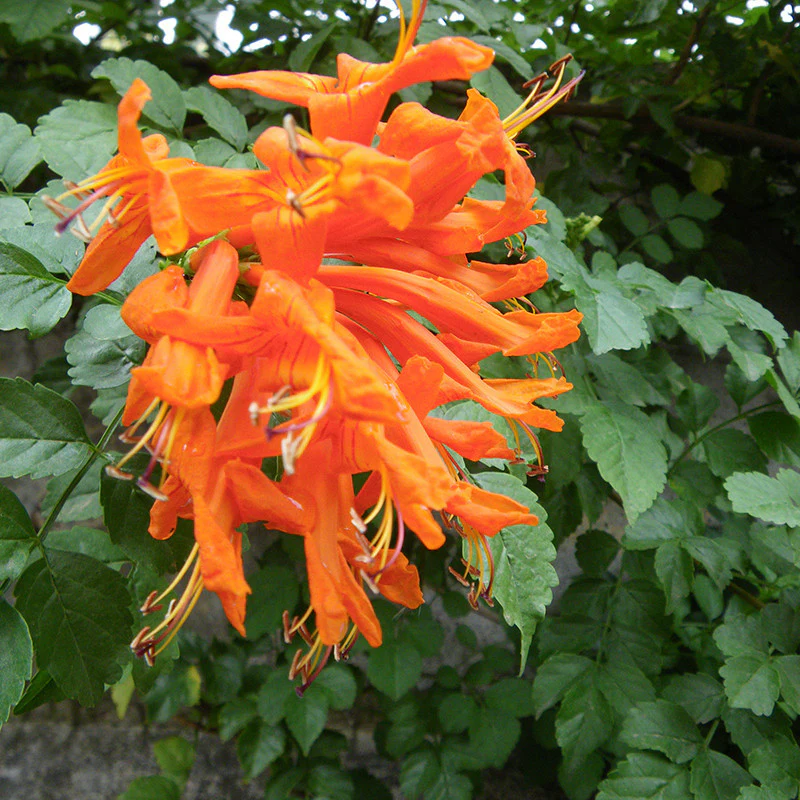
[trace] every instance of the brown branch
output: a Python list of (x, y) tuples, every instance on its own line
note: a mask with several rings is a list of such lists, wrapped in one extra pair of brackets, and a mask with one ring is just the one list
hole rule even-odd
[(669, 86), (677, 82), (688, 62), (692, 54), (692, 50), (698, 39), (715, 5), (714, 0), (710, 0), (698, 15), (695, 21), (689, 36), (685, 43), (678, 60), (673, 67), (666, 80), (665, 84)]
[[(736, 139), (742, 142), (771, 148), (786, 153), (800, 155), (800, 141), (745, 125), (691, 115), (676, 115), (673, 119), (676, 126), (682, 130), (697, 131)], [(643, 123), (654, 124), (647, 109), (641, 109), (628, 119), (619, 106), (603, 105), (581, 102), (570, 102), (553, 107), (548, 112), (549, 116), (585, 117), (617, 120), (632, 123)]]

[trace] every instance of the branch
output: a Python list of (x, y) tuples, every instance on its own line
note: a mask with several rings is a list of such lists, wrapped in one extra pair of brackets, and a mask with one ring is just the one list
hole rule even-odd
[[(692, 115), (676, 115), (673, 119), (676, 126), (684, 130), (704, 132), (735, 139), (739, 141), (770, 148), (786, 153), (800, 155), (800, 140), (794, 139), (765, 131), (743, 124), (726, 122)], [(547, 112), (549, 116), (559, 116), (599, 118), (625, 121), (631, 123), (652, 122), (652, 117), (647, 109), (641, 109), (630, 118), (626, 118), (619, 106), (598, 105), (582, 102), (570, 102), (555, 106)]]
[(695, 21), (689, 36), (685, 43), (678, 60), (673, 67), (665, 82), (667, 86), (673, 85), (679, 78), (687, 64), (692, 54), (692, 50), (698, 39), (715, 5), (714, 0), (710, 0), (698, 15)]

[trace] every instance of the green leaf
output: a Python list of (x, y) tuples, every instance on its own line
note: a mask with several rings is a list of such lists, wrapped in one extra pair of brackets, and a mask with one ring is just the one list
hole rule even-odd
[(666, 483), (667, 455), (653, 424), (643, 411), (616, 401), (593, 404), (581, 418), (581, 427), (587, 452), (596, 463), (601, 474), (621, 496), (629, 519), (633, 522), (639, 514), (648, 509)]
[(505, 528), (489, 540), (495, 566), (494, 585), (494, 596), (501, 604), (506, 622), (519, 628), (521, 635), (521, 671), (524, 666), (532, 636), (552, 599), (552, 587), (558, 583), (558, 577), (552, 565), (556, 555), (552, 531), (546, 524), (547, 512), (538, 504), (537, 497), (520, 480), (506, 473), (484, 472), (473, 476), (481, 488), (507, 496), (527, 506), (540, 520), (537, 526), (518, 525)]
[(656, 574), (664, 590), (666, 603), (664, 611), (668, 614), (673, 613), (682, 601), (691, 593), (694, 582), (694, 567), (692, 558), (686, 550), (677, 542), (667, 542), (656, 550), (654, 565)]
[(264, 800), (285, 800), (290, 797), (292, 792), (301, 782), (305, 777), (306, 772), (303, 768), (297, 767), (292, 767), (284, 771), (278, 772), (269, 779), (265, 787)]
[(691, 250), (698, 250), (702, 248), (704, 243), (704, 236), (702, 230), (695, 222), (684, 217), (677, 217), (667, 222), (667, 228), (669, 232), (680, 245), (685, 248)]
[(729, 757), (721, 753), (710, 750), (704, 750), (695, 758), (691, 766), (690, 787), (695, 800), (721, 800), (725, 798), (734, 798), (742, 787), (752, 783), (752, 778), (745, 770)]
[(153, 749), (156, 760), (164, 776), (172, 780), (179, 786), (184, 786), (187, 781), (195, 760), (195, 747), (183, 737), (173, 736), (160, 740), (153, 745)]
[(19, 612), (0, 597), (0, 673), (4, 677), (0, 683), (0, 729), (8, 718), (10, 711), (22, 696), (26, 681), (30, 679), (32, 672), (33, 646), (28, 627)]
[(677, 191), (672, 185), (663, 183), (654, 187), (651, 193), (651, 200), (656, 211), (660, 218), (665, 220), (673, 217), (677, 213), (680, 202), (680, 197)]
[(650, 338), (642, 311), (635, 302), (623, 296), (612, 288), (610, 290), (588, 295), (580, 294), (576, 297), (576, 304), (584, 316), (582, 325), (587, 334), (594, 353), (602, 354), (612, 350), (628, 350), (635, 349), (650, 342)]
[(285, 710), (287, 726), (302, 750), (303, 754), (307, 756), (313, 744), (323, 731), (327, 720), (329, 704), (325, 691), (317, 690), (313, 685), (300, 697), (293, 693), (287, 697)]
[(118, 564), (127, 560), (123, 552), (112, 544), (106, 531), (82, 527), (75, 527), (67, 530), (50, 531), (47, 538), (47, 545), (48, 549), (84, 554), (109, 565)]
[(422, 658), (417, 649), (403, 640), (386, 642), (380, 647), (370, 652), (367, 675), (371, 683), (380, 691), (389, 696), (392, 700), (397, 700), (415, 686), (422, 673)]
[(604, 400), (610, 394), (619, 398), (630, 404), (642, 407), (653, 405), (669, 405), (672, 400), (657, 388), (647, 374), (642, 371), (641, 366), (634, 366), (623, 359), (610, 353), (606, 353), (601, 356), (590, 356), (587, 360), (592, 371), (597, 376), (600, 390)]
[(600, 785), (596, 800), (686, 800), (690, 797), (689, 784), (689, 772), (685, 767), (672, 764), (662, 757), (647, 753), (628, 753), (624, 761), (619, 762), (613, 772)]
[(619, 216), (622, 223), (631, 234), (637, 237), (644, 235), (650, 227), (649, 221), (644, 213), (637, 205), (623, 205), (619, 207)]
[(238, 109), (219, 93), (206, 86), (197, 86), (184, 91), (184, 97), (188, 110), (194, 111), (201, 114), (208, 125), (239, 151), (243, 149), (247, 141), (248, 128), (245, 117)]
[(259, 716), (271, 725), (277, 724), (284, 716), (288, 699), (295, 694), (293, 685), (287, 680), (284, 670), (280, 668), (275, 668), (270, 672), (258, 691), (257, 704)]
[(147, 776), (134, 779), (124, 793), (118, 796), (118, 800), (180, 800), (181, 789), (174, 781), (167, 777), (161, 776)]
[[(8, 114), (0, 113), (0, 180), (10, 189), (16, 188), (28, 175), (31, 171), (41, 160), (41, 156), (38, 142), (32, 136), (30, 128), (26, 125), (17, 122)], [(2, 7), (4, 3), (0, 2), (0, 19), (2, 19)], [(3, 220), (2, 227), (10, 227)]]
[(329, 764), (317, 764), (310, 770), (307, 783), (307, 788), (314, 800), (353, 800), (355, 790), (353, 780), (350, 774), (340, 767)]
[(130, 379), (130, 370), (142, 362), (146, 348), (145, 343), (133, 334), (121, 318), (119, 307), (105, 304), (93, 307), (85, 316), (81, 329), (66, 342), (65, 348), (70, 367), (69, 372), (74, 384), (89, 386), (95, 389), (110, 388), (126, 384)]
[(124, 95), (137, 77), (142, 79), (151, 90), (152, 98), (144, 107), (142, 114), (160, 126), (171, 130), (181, 135), (186, 113), (186, 105), (181, 91), (177, 83), (166, 73), (147, 61), (141, 60), (134, 61), (125, 57), (107, 59), (92, 70), (91, 75), (94, 79), (108, 78), (118, 94)]
[(530, 682), (519, 678), (504, 678), (489, 687), (483, 697), (488, 708), (498, 710), (516, 717), (523, 717), (531, 715), (534, 711)]
[(314, 686), (321, 690), (327, 696), (330, 707), (336, 710), (345, 710), (351, 708), (356, 700), (357, 692), (357, 685), (352, 669), (342, 664), (331, 664), (324, 669), (314, 681)]
[(784, 700), (789, 707), (796, 714), (800, 713), (800, 656), (792, 655), (780, 656), (774, 660), (774, 664), (778, 672), (780, 680), (781, 694)]
[[(260, 774), (285, 751), (286, 743), (286, 736), (282, 726), (271, 726), (260, 720), (254, 720), (246, 725), (237, 739), (237, 751), (245, 779), (250, 780)], [(307, 755), (307, 748), (303, 750)]]
[(713, 414), (719, 406), (719, 400), (715, 392), (708, 387), (691, 381), (687, 386), (677, 397), (675, 410), (679, 418), (693, 431), (698, 431), (707, 424)]
[(775, 739), (751, 752), (748, 756), (748, 768), (753, 777), (764, 785), (768, 785), (788, 798), (796, 797), (800, 783), (800, 750), (795, 743), (782, 738)]
[(564, 652), (554, 654), (545, 660), (537, 669), (534, 679), (532, 697), (537, 716), (560, 701), (565, 694), (593, 667), (593, 661), (583, 656)]
[(0, 477), (18, 477), (25, 475), (35, 478), (57, 475), (79, 467), (94, 448), (87, 436), (79, 413), (75, 405), (60, 395), (40, 385), (35, 386), (21, 379), (0, 378)]
[(699, 533), (704, 529), (701, 511), (688, 503), (681, 501), (671, 501), (660, 498), (632, 524), (627, 527), (623, 539), (623, 545), (628, 550), (643, 550), (658, 547), (668, 542), (679, 541), (690, 535)]
[(766, 460), (753, 439), (741, 431), (731, 428), (726, 428), (714, 432), (703, 441), (703, 447), (708, 464), (713, 473), (721, 478), (725, 478), (736, 472), (747, 470), (766, 470)]
[(68, 0), (30, 0), (30, 2), (20, 3), (15, 0), (0, 0), (0, 22), (5, 22), (9, 24), (14, 38), (21, 42), (27, 42), (43, 38), (64, 22), (68, 15), (70, 7)]
[(599, 577), (604, 575), (609, 566), (619, 552), (619, 543), (614, 536), (600, 530), (590, 530), (577, 537), (575, 553), (579, 565), (584, 573)]
[(338, 21), (334, 21), (298, 44), (289, 55), (288, 62), (289, 69), (295, 72), (308, 72), (319, 52), (333, 32), (341, 25)]
[(585, 682), (570, 689), (564, 698), (557, 714), (555, 732), (566, 762), (580, 763), (609, 739), (613, 729), (613, 714), (608, 702), (593, 682)]
[(624, 742), (636, 749), (656, 750), (664, 754), (672, 761), (679, 764), (684, 763), (694, 758), (703, 745), (703, 738), (688, 712), (680, 706), (665, 700), (658, 700), (654, 702), (641, 703), (629, 713), (624, 723), (621, 735)]
[(255, 640), (268, 633), (273, 632), (281, 627), (283, 610), (292, 611), (299, 599), (299, 588), (296, 575), (293, 570), (281, 565), (267, 564), (247, 579), (253, 592), (248, 599), (248, 610), (246, 627), (248, 639)]
[(774, 478), (759, 472), (735, 473), (724, 482), (726, 491), (735, 511), (757, 517), (776, 524), (787, 524), (793, 527), (800, 527), (800, 474), (791, 470), (781, 469)]
[(98, 561), (81, 554), (48, 550), (46, 558), (38, 560), (23, 573), (16, 586), (17, 607), (29, 625), (39, 668), (48, 671), (66, 696), (76, 699), (84, 705), (95, 705), (102, 696), (105, 684), (114, 684), (121, 676), (119, 660), (127, 655), (133, 621), (129, 608), (131, 601), (123, 576)]
[(725, 689), (730, 705), (734, 708), (745, 708), (760, 716), (771, 714), (780, 692), (780, 677), (775, 667), (766, 657), (758, 655), (739, 655), (729, 658), (719, 671), (724, 680)]
[(446, 769), (443, 769), (439, 774), (435, 782), (424, 795), (425, 800), (470, 800), (473, 796), (473, 789), (472, 784), (466, 776), (457, 772)]
[(782, 412), (766, 411), (748, 418), (748, 426), (758, 445), (767, 457), (774, 461), (796, 467), (800, 466), (800, 421)]
[(103, 474), (101, 478), (101, 501), (104, 511), (104, 520), (112, 542), (124, 551), (133, 561), (147, 565), (159, 574), (177, 571), (186, 559), (194, 543), (190, 525), (180, 523), (174, 535), (166, 540), (155, 540), (147, 533), (150, 519), (150, 509), (154, 501), (142, 492), (133, 481), (122, 480)]
[(724, 706), (724, 691), (719, 682), (709, 675), (701, 673), (687, 673), (671, 677), (663, 692), (664, 699), (682, 706), (689, 714), (696, 724), (703, 724), (709, 722), (720, 715)]
[(71, 275), (77, 267), (84, 254), (85, 248), (83, 243), (73, 236), (55, 237), (51, 219), (46, 222), (2, 231), (0, 235), (0, 239), (19, 247), (33, 257), (50, 273), (56, 275)]
[(712, 195), (719, 189), (725, 186), (727, 182), (727, 171), (725, 166), (720, 160), (702, 154), (694, 156), (694, 162), (691, 168), (690, 177), (692, 183), (698, 191), (706, 195)]
[(431, 749), (426, 748), (412, 753), (403, 761), (400, 771), (400, 787), (403, 797), (413, 800), (423, 797), (428, 790), (435, 784), (441, 772), (441, 766), (435, 752)]
[(481, 708), (473, 719), (470, 728), (468, 749), (474, 753), (483, 764), (489, 767), (500, 768), (505, 764), (518, 741), (521, 733), (521, 725), (515, 715), (492, 708)]
[(13, 228), (26, 225), (31, 219), (30, 211), (27, 203), (22, 198), (14, 197), (0, 197), (0, 224), (4, 227)]
[(72, 299), (71, 293), (65, 288), (65, 281), (54, 277), (35, 257), (13, 244), (0, 243), (0, 288), (4, 301), (0, 310), (0, 330), (27, 329), (33, 337), (38, 337), (50, 331), (70, 310)]
[(21, 699), (16, 705), (14, 711), (15, 716), (24, 714), (46, 703), (55, 703), (66, 699), (64, 694), (55, 683), (47, 671), (43, 670), (37, 670), (24, 692)]
[(453, 693), (445, 696), (437, 710), (437, 714), (443, 731), (447, 733), (458, 733), (466, 730), (477, 713), (478, 709), (477, 703), (471, 696), (458, 693)]
[(618, 719), (624, 719), (636, 704), (655, 700), (655, 690), (649, 678), (638, 668), (633, 664), (624, 662), (620, 659), (613, 659), (602, 665), (596, 672), (596, 684), (613, 709)]
[(258, 708), (255, 699), (249, 695), (245, 697), (238, 697), (223, 705), (220, 709), (218, 721), (219, 725), (219, 736), (222, 741), (228, 741), (241, 730), (258, 715)]
[(674, 257), (671, 249), (667, 243), (661, 236), (654, 234), (650, 234), (645, 236), (641, 239), (640, 244), (645, 253), (660, 263), (665, 264), (671, 263)]
[(706, 354), (714, 355), (730, 341), (730, 335), (717, 310), (703, 304), (689, 311), (677, 309), (672, 312), (673, 316), (691, 339), (695, 341)]
[(708, 221), (717, 217), (721, 212), (724, 205), (709, 195), (698, 192), (692, 192), (684, 197), (681, 201), (678, 210), (683, 215), (704, 221)]
[(780, 349), (777, 355), (778, 364), (782, 372), (790, 391), (795, 394), (800, 390), (800, 332), (795, 331), (784, 347)]
[[(59, 513), (58, 519), (60, 523), (99, 519), (102, 515), (102, 508), (100, 504), (99, 489), (103, 463), (98, 459), (92, 465), (75, 487)], [(77, 470), (72, 470), (48, 481), (45, 497), (42, 501), (41, 511), (44, 515), (48, 515), (76, 475)]]
[(55, 173), (70, 181), (77, 182), (95, 174), (107, 164), (117, 147), (117, 110), (110, 105), (82, 100), (65, 100), (63, 104), (42, 118), (34, 132), (40, 144), (44, 160)]
[[(527, 60), (515, 49), (506, 44), (501, 40), (490, 36), (472, 34), (469, 39), (473, 42), (487, 46), (494, 50), (498, 60), (505, 61), (523, 78), (527, 81), (533, 77), (533, 70)], [(488, 24), (478, 5), (462, 0), (443, 0), (444, 5), (450, 6), (460, 11), (484, 30), (488, 30)]]
[(707, 299), (713, 305), (728, 313), (740, 324), (753, 331), (762, 332), (777, 350), (783, 348), (789, 337), (782, 324), (775, 318), (773, 314), (756, 301), (745, 295), (717, 288), (713, 288), (707, 295)]
[(179, 663), (170, 671), (159, 674), (152, 687), (147, 693), (144, 698), (148, 719), (154, 723), (166, 723), (182, 708), (195, 706), (199, 703), (202, 678), (199, 670), (196, 666)]
[(37, 543), (37, 536), (36, 531), (25, 508), (13, 492), (0, 484), (0, 581), (14, 580), (20, 575), (26, 564), (31, 551)]
[(501, 71), (496, 66), (492, 66), (487, 70), (474, 74), (470, 80), (470, 85), (492, 100), (498, 107), (501, 118), (510, 114), (522, 103), (522, 99), (511, 86)]

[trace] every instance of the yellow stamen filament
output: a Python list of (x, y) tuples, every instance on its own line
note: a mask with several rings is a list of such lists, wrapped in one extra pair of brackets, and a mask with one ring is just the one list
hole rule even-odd
[[(169, 405), (162, 403), (158, 413), (146, 432), (128, 453), (115, 465), (119, 468), (129, 461), (133, 456), (145, 447), (161, 425), (170, 409)], [(140, 420), (149, 414), (153, 406), (151, 405)], [(141, 423), (138, 421), (133, 430)], [(130, 432), (127, 439), (130, 440)]]

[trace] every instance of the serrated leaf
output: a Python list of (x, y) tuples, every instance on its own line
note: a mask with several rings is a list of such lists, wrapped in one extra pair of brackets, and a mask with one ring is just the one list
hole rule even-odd
[(15, 245), (8, 243), (0, 243), (0, 288), (4, 301), (0, 309), (0, 330), (24, 329), (30, 331), (31, 336), (37, 337), (49, 332), (70, 309), (72, 298), (71, 294), (65, 287), (65, 281), (55, 277), (33, 256)]
[(792, 655), (780, 656), (773, 661), (779, 675), (781, 696), (792, 711), (796, 714), (800, 713), (800, 656)]
[(220, 94), (205, 86), (197, 86), (185, 91), (184, 95), (188, 109), (200, 113), (208, 125), (218, 133), (224, 139), (240, 151), (244, 148), (247, 140), (248, 129), (245, 117), (236, 107)]
[(651, 192), (651, 200), (656, 211), (661, 219), (667, 219), (674, 216), (677, 212), (680, 201), (680, 197), (677, 191), (672, 185), (663, 183), (654, 187)]
[(680, 420), (686, 424), (691, 430), (698, 431), (707, 423), (720, 404), (716, 393), (708, 387), (691, 381), (682, 392), (678, 395), (675, 406), (676, 413)]
[(703, 750), (692, 763), (691, 768), (690, 787), (695, 800), (719, 800), (723, 798), (735, 797), (742, 787), (752, 783), (752, 779), (746, 771), (728, 756), (713, 750)]
[(633, 523), (626, 528), (623, 538), (623, 545), (628, 550), (638, 550), (651, 549), (672, 541), (679, 541), (687, 536), (701, 532), (703, 528), (703, 522), (700, 510), (685, 502), (660, 498)]
[(379, 690), (394, 700), (398, 700), (414, 686), (421, 675), (422, 669), (422, 658), (415, 647), (403, 640), (386, 642), (380, 647), (370, 652), (367, 675), (371, 683)]
[(471, 696), (458, 693), (453, 693), (445, 696), (437, 710), (437, 714), (443, 731), (447, 733), (459, 733), (466, 730), (477, 713), (478, 709), (477, 703)]
[(648, 509), (666, 483), (667, 458), (665, 449), (650, 419), (638, 409), (621, 403), (609, 401), (592, 405), (581, 418), (581, 427), (587, 452), (596, 463), (601, 474), (621, 496), (629, 519), (633, 522), (639, 514)]
[(256, 777), (283, 753), (286, 745), (286, 736), (282, 727), (269, 725), (260, 720), (254, 720), (246, 725), (237, 739), (237, 752), (246, 781)]
[(765, 459), (754, 440), (743, 432), (732, 428), (728, 428), (716, 431), (704, 439), (703, 447), (708, 465), (714, 474), (721, 478), (726, 478), (735, 472), (747, 470), (765, 470), (767, 465)]
[(673, 613), (681, 602), (691, 593), (694, 581), (694, 567), (692, 559), (688, 552), (677, 542), (668, 542), (658, 548), (655, 555), (654, 566), (656, 574), (664, 590), (666, 602), (665, 609), (667, 614)]
[(750, 330), (764, 333), (776, 349), (783, 348), (789, 336), (782, 324), (776, 319), (772, 313), (759, 303), (748, 296), (722, 289), (714, 288), (707, 294), (707, 299), (714, 305), (730, 313), (737, 322)]
[(0, 581), (14, 580), (20, 575), (26, 564), (31, 551), (37, 543), (36, 531), (25, 508), (13, 492), (0, 484)]
[(755, 655), (739, 655), (729, 658), (719, 671), (724, 680), (725, 689), (730, 705), (734, 708), (745, 708), (760, 716), (771, 714), (780, 692), (780, 676), (771, 662), (763, 656)]
[(590, 659), (580, 655), (569, 653), (556, 653), (544, 661), (537, 669), (534, 679), (532, 697), (537, 716), (560, 701), (563, 696), (593, 667), (593, 663)]
[(103, 694), (104, 684), (114, 684), (121, 675), (119, 660), (126, 655), (133, 619), (129, 609), (131, 601), (123, 576), (98, 561), (81, 554), (48, 550), (46, 559), (41, 559), (30, 566), (20, 578), (15, 589), (17, 606), (28, 624), (35, 647), (38, 667), (48, 671), (65, 695), (87, 705), (95, 705)]
[(680, 245), (685, 248), (691, 250), (698, 250), (702, 248), (704, 243), (704, 236), (701, 228), (693, 221), (684, 217), (677, 217), (667, 221), (667, 228), (669, 232)]
[(199, 669), (193, 665), (179, 663), (168, 672), (161, 672), (144, 698), (148, 719), (155, 723), (163, 723), (169, 721), (181, 708), (194, 706), (199, 703), (202, 680)]
[(633, 748), (645, 750), (656, 750), (664, 754), (672, 761), (679, 764), (689, 761), (699, 752), (703, 744), (703, 738), (688, 712), (680, 706), (665, 700), (658, 700), (653, 702), (641, 703), (629, 713), (624, 723), (621, 735), (622, 739)]
[(26, 682), (30, 679), (32, 672), (33, 646), (28, 627), (19, 612), (0, 597), (0, 675), (4, 676), (0, 684), (0, 729), (7, 720), (11, 710), (21, 698)]
[[(99, 497), (100, 478), (103, 468), (103, 463), (99, 458), (84, 475), (61, 508), (58, 518), (60, 523), (81, 521), (97, 519), (103, 516)], [(41, 510), (44, 515), (49, 514), (75, 476), (77, 471), (73, 470), (51, 479), (48, 483), (45, 497), (42, 501)]]
[(78, 467), (93, 450), (76, 407), (70, 401), (40, 385), (34, 386), (21, 379), (0, 378), (0, 477), (19, 477), (25, 474), (35, 478), (61, 474)]
[(31, 221), (31, 214), (27, 203), (22, 198), (14, 197), (0, 197), (0, 226), (14, 229), (12, 228), (23, 226)]
[(146, 565), (159, 574), (177, 571), (186, 559), (194, 542), (191, 533), (191, 527), (180, 523), (174, 535), (166, 540), (155, 540), (147, 533), (153, 500), (136, 487), (134, 482), (121, 480), (102, 474), (101, 479), (101, 501), (104, 511), (104, 520), (112, 542), (124, 551), (133, 561)]
[(341, 767), (330, 764), (317, 764), (310, 770), (307, 783), (307, 788), (314, 800), (353, 800), (355, 788), (352, 776)]
[(227, 741), (239, 732), (250, 722), (258, 716), (257, 701), (251, 696), (238, 697), (223, 705), (219, 712), (219, 736), (222, 741)]
[(730, 342), (730, 336), (724, 319), (720, 319), (720, 314), (714, 309), (704, 304), (689, 311), (677, 309), (673, 310), (672, 314), (690, 338), (694, 340), (707, 355), (715, 355), (722, 347)]
[(585, 682), (570, 690), (564, 698), (557, 714), (555, 730), (557, 740), (567, 762), (580, 763), (607, 741), (613, 730), (613, 714), (608, 702), (593, 682)]
[(739, 472), (729, 477), (725, 482), (726, 491), (735, 511), (753, 516), (777, 524), (787, 524), (793, 527), (800, 527), (800, 474), (791, 470), (781, 469), (774, 478), (759, 472)]
[(620, 546), (616, 538), (610, 534), (600, 530), (589, 530), (578, 537), (575, 550), (576, 560), (584, 573), (595, 576), (602, 576), (619, 552)]
[(618, 763), (614, 771), (600, 785), (596, 800), (685, 800), (690, 797), (689, 784), (689, 771), (684, 767), (673, 764), (660, 756), (647, 753), (633, 753), (628, 754), (625, 760)]
[(52, 219), (48, 221), (2, 231), (0, 239), (16, 246), (30, 254), (50, 273), (56, 275), (71, 275), (77, 267), (85, 251), (85, 245), (73, 236), (56, 236), (53, 228)]
[(123, 96), (137, 77), (143, 80), (151, 90), (152, 98), (145, 106), (142, 113), (158, 125), (172, 130), (181, 135), (186, 113), (186, 105), (181, 91), (177, 83), (166, 73), (147, 61), (141, 60), (134, 61), (126, 57), (106, 59), (91, 71), (92, 78), (108, 78), (114, 89)]
[(690, 674), (672, 676), (663, 693), (664, 698), (683, 707), (697, 724), (702, 724), (710, 721), (718, 717), (724, 708), (724, 691), (719, 682), (709, 675), (701, 673)]
[(498, 710), (516, 717), (524, 717), (532, 714), (534, 710), (530, 682), (519, 678), (504, 678), (489, 687), (483, 696), (488, 708)]
[(321, 691), (316, 691), (313, 685), (300, 697), (293, 693), (287, 697), (285, 710), (286, 724), (302, 750), (303, 754), (307, 756), (313, 744), (323, 731), (327, 720), (329, 704), (326, 694)]
[(65, 100), (63, 104), (42, 118), (34, 132), (40, 144), (44, 160), (55, 173), (70, 181), (77, 182), (95, 174), (106, 165), (117, 148), (117, 118), (116, 109), (110, 105), (82, 100)]
[(558, 577), (552, 565), (556, 555), (552, 531), (546, 523), (547, 514), (538, 503), (537, 497), (518, 479), (506, 473), (485, 472), (475, 475), (475, 480), (483, 489), (505, 495), (527, 506), (540, 520), (537, 526), (518, 525), (505, 528), (489, 540), (495, 565), (494, 596), (502, 605), (504, 618), (508, 624), (517, 626), (521, 633), (521, 671), (524, 666), (533, 632), (545, 614), (546, 608), (552, 600), (552, 587), (558, 583)]
[(0, 22), (5, 22), (9, 24), (14, 38), (21, 42), (27, 42), (42, 38), (48, 35), (67, 18), (70, 6), (69, 0), (30, 0), (30, 2), (20, 3), (13, 0), (0, 0)]
[(781, 796), (788, 798), (796, 797), (800, 783), (800, 750), (795, 743), (783, 738), (777, 738), (755, 750), (748, 756), (748, 770), (761, 784), (770, 786), (775, 790), (781, 792)]
[[(498, 59), (506, 62), (523, 78), (527, 81), (533, 77), (533, 70), (527, 60), (515, 49), (506, 44), (502, 40), (489, 36), (480, 34), (470, 36), (471, 41), (487, 46), (494, 50)], [(460, 11), (484, 30), (488, 30), (488, 26), (484, 15), (477, 5), (461, 0), (444, 0), (444, 4), (453, 7)]]
[(780, 348), (777, 357), (777, 361), (780, 368), (786, 381), (787, 386), (792, 393), (796, 393), (800, 388), (800, 332), (795, 331), (784, 347)]
[(65, 349), (70, 366), (69, 373), (75, 384), (89, 386), (95, 389), (111, 388), (125, 384), (130, 380), (130, 370), (142, 362), (146, 348), (144, 342), (132, 333), (122, 320), (118, 306), (104, 304), (93, 307), (86, 315), (81, 329), (66, 342)]
[(576, 296), (576, 305), (584, 315), (582, 326), (588, 336), (593, 352), (599, 355), (612, 350), (628, 350), (635, 349), (650, 342), (650, 338), (643, 312), (635, 302), (625, 297), (611, 287), (609, 291), (602, 291), (590, 294), (580, 293)]
[(655, 700), (655, 690), (649, 678), (639, 669), (634, 665), (618, 659), (603, 664), (596, 672), (596, 684), (613, 709), (618, 719), (624, 719), (636, 704)]
[[(0, 113), (0, 180), (10, 189), (16, 188), (28, 175), (31, 171), (41, 160), (41, 156), (38, 142), (32, 136), (30, 128), (26, 125), (17, 122), (8, 114)], [(11, 227), (4, 220), (1, 227)], [(2, 6), (0, 2), (0, 19), (2, 19)]]
[(486, 767), (501, 768), (511, 754), (521, 734), (521, 724), (514, 715), (491, 708), (481, 708), (473, 719), (470, 728), (468, 747)]

